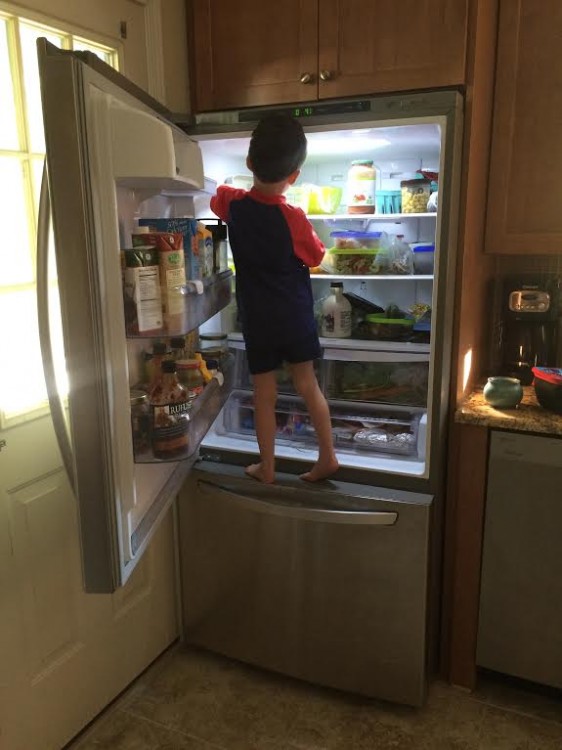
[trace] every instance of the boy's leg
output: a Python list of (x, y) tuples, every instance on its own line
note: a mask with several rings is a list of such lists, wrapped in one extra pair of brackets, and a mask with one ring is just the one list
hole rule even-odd
[(276, 428), (275, 407), (277, 396), (277, 387), (275, 371), (253, 375), (255, 414), (255, 427), (260, 453), (260, 463), (250, 465), (245, 469), (248, 475), (265, 483), (273, 483), (275, 476), (275, 455), (274, 457)]
[(329, 408), (326, 400), (319, 386), (314, 370), (312, 361), (289, 364), (290, 371), (295, 388), (304, 400), (316, 431), (319, 447), (318, 461), (309, 472), (303, 474), (300, 478), (310, 481), (316, 481), (324, 478), (334, 473), (339, 468), (333, 445), (333, 439)]

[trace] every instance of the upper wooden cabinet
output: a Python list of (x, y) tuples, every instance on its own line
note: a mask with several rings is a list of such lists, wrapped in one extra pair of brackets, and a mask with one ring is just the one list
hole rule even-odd
[(465, 76), (468, 0), (288, 0), (191, 0), (191, 37), (193, 72), (194, 107), (196, 111), (308, 101), (354, 95), (368, 95), (383, 92), (433, 88), (462, 84)]
[(319, 98), (328, 98), (362, 94), (453, 86), (464, 83), (468, 0), (321, 0), (319, 18), (319, 69), (320, 75)]
[(548, 254), (562, 252), (562, 66), (560, 62), (560, 51), (562, 40), (562, 2), (555, 0), (501, 0), (500, 7), (497, 64), (487, 210), (486, 251), (494, 253)]
[(313, 100), (317, 98), (318, 24), (318, 0), (283, 0), (279, 2), (269, 2), (265, 0), (192, 0), (192, 27), (191, 42), (193, 46), (195, 109), (200, 111)]

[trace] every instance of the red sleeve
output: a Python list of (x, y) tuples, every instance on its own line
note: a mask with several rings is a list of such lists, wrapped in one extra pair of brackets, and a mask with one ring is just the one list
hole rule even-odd
[(228, 222), (230, 205), (231, 201), (235, 199), (240, 199), (248, 193), (245, 190), (233, 188), (227, 185), (220, 185), (217, 190), (217, 193), (211, 198), (210, 205), (211, 210), (224, 222)]
[(293, 206), (286, 204), (282, 204), (281, 208), (288, 224), (291, 233), (295, 255), (308, 267), (314, 267), (319, 265), (324, 255), (325, 249), (323, 244), (319, 238), (302, 210)]

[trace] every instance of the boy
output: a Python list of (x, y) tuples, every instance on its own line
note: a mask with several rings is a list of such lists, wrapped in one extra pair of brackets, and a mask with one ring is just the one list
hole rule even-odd
[(275, 371), (284, 361), (288, 364), (294, 386), (305, 402), (317, 434), (319, 451), (317, 463), (300, 478), (314, 482), (331, 475), (339, 468), (333, 446), (329, 408), (316, 379), (312, 363), (321, 353), (313, 310), (313, 301), (309, 268), (319, 265), (324, 253), (324, 247), (301, 210), (287, 204), (283, 193), (296, 181), (306, 157), (306, 139), (300, 123), (285, 115), (273, 115), (260, 121), (252, 135), (246, 164), (254, 176), (254, 186), (249, 192), (221, 185), (210, 203), (213, 212), (228, 224), (230, 241), (236, 269), (236, 294), (250, 372), (253, 376), (256, 432), (260, 453), (260, 463), (248, 466), (245, 471), (252, 477), (265, 483), (273, 483), (275, 476), (274, 442), (276, 430), (275, 409), (277, 390)]

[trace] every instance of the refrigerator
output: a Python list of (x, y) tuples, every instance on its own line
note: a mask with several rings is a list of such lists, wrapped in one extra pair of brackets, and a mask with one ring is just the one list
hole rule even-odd
[[(318, 378), (329, 401), (340, 469), (334, 479), (310, 485), (297, 478), (315, 458), (314, 436), (301, 401), (281, 371), (277, 406), (279, 479), (273, 486), (263, 486), (244, 475), (243, 467), (257, 456), (251, 383), (234, 306), (234, 268), (185, 281), (174, 290), (181, 301), (179, 318), (167, 329), (131, 334), (124, 305), (122, 258), (142, 220), (195, 218), (216, 223), (208, 204), (218, 184), (245, 182), (245, 158), (252, 129), (268, 110), (261, 108), (179, 117), (89, 53), (64, 52), (39, 39), (38, 47), (47, 155), (41, 198), (38, 239), (38, 309), (45, 376), (57, 438), (78, 505), (85, 591), (110, 593), (127, 581), (169, 506), (178, 498), (183, 632), (187, 642), (312, 682), (415, 705), (423, 703), (438, 612), (440, 535), (453, 310), (462, 97), (455, 90), (273, 107), (303, 120), (310, 152), (290, 201), (305, 201), (312, 184), (327, 186), (342, 202), (336, 213), (307, 213), (328, 248), (335, 230), (401, 234), (410, 245), (435, 245), (433, 273), (360, 275), (327, 268), (311, 277), (315, 304), (320, 308), (334, 278), (343, 281), (346, 292), (381, 310), (431, 308), (431, 324), (416, 335), (410, 322), (407, 335), (374, 337), (364, 325), (360, 337), (321, 340), (323, 354), (317, 365)], [(209, 381), (189, 411), (187, 447), (171, 461), (135, 449), (131, 389), (137, 389), (150, 346), (198, 329), (200, 333), (227, 334), (229, 350), (221, 372)], [(345, 175), (351, 161), (367, 157), (376, 163), (378, 196), (398, 197), (401, 180), (424, 170), (438, 174), (438, 210), (408, 214), (388, 203), (372, 214), (352, 214), (346, 210)], [(59, 394), (50, 342), (47, 248), (52, 215), (69, 393)]]

